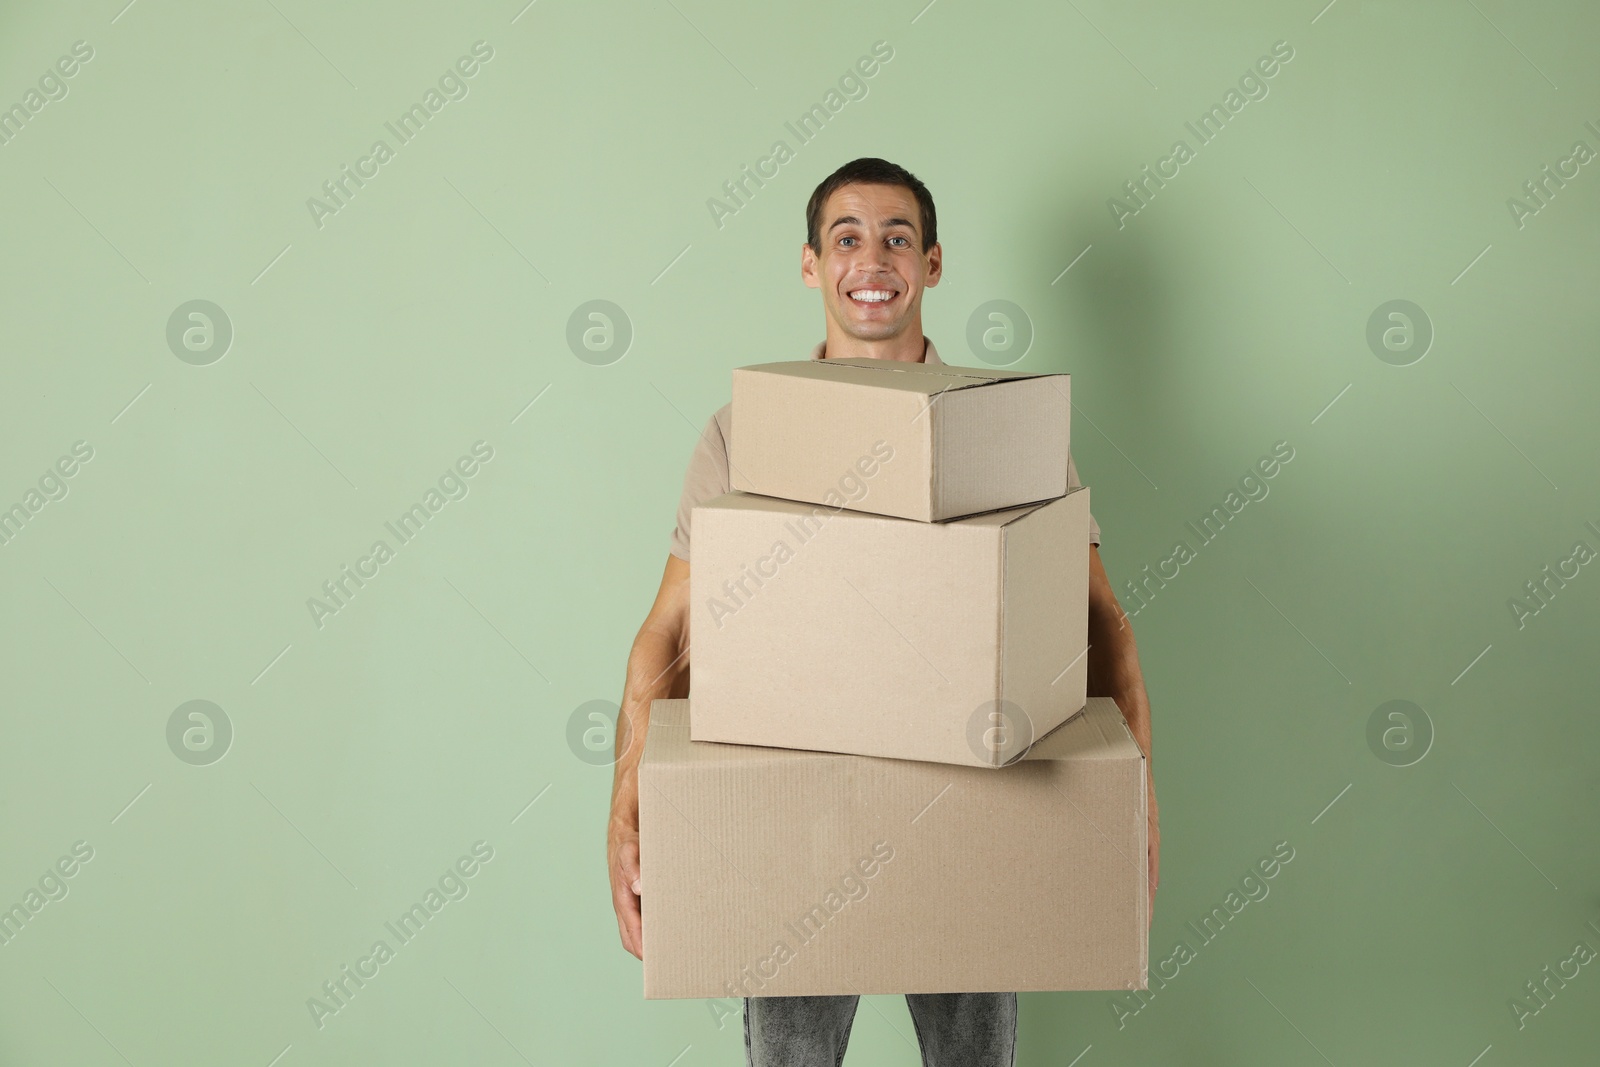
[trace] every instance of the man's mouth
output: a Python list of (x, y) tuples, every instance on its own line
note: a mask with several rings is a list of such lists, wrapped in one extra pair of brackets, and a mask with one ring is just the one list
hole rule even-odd
[(850, 300), (859, 307), (875, 307), (888, 304), (898, 297), (899, 293), (892, 289), (870, 288), (863, 288), (850, 291), (847, 295)]

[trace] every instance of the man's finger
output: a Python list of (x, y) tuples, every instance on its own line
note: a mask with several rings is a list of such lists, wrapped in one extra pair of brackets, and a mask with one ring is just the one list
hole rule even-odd
[(623, 890), (618, 890), (616, 908), (620, 935), (624, 948), (642, 961), (642, 940), (641, 917), (637, 898)]

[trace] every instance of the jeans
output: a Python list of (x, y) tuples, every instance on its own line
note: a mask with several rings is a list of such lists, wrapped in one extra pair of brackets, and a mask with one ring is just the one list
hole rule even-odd
[[(843, 1059), (858, 1004), (856, 995), (758, 997), (743, 1000), (747, 1067), (839, 1067)], [(1014, 1067), (1017, 1023), (1017, 995), (1013, 993), (905, 994), (919, 1043), (924, 1067)]]

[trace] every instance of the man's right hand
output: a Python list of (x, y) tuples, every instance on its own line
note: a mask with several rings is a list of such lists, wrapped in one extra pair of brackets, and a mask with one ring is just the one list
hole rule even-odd
[(633, 825), (620, 821), (613, 821), (608, 830), (607, 854), (613, 903), (617, 918), (620, 937), (624, 948), (642, 961), (642, 921), (640, 871), (640, 836), (636, 821)]
[(607, 862), (614, 910), (623, 947), (642, 961), (643, 950), (638, 789), (638, 773), (648, 729), (648, 711), (654, 699), (687, 697), (689, 684), (688, 610), (690, 579), (689, 562), (669, 554), (655, 602), (639, 632), (630, 653), (627, 680), (617, 722), (615, 771), (607, 835)]

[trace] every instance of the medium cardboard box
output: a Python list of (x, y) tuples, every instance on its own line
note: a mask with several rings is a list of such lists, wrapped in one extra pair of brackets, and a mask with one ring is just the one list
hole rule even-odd
[[(864, 358), (770, 363), (734, 369), (732, 389), (733, 434), (730, 443), (730, 482), (732, 489), (831, 506), (842, 500), (848, 508), (923, 521), (936, 521), (1058, 497), (1066, 492), (1070, 418), (1070, 376)], [(868, 486), (866, 494), (852, 495), (857, 483)]]
[(1084, 706), (1087, 675), (1089, 489), (1077, 487), (1055, 500), (935, 524), (816, 506), (736, 491), (709, 500), (692, 511), (691, 616), (693, 739), (1001, 767)]
[(639, 775), (644, 994), (648, 998), (1146, 989), (1148, 948), (1147, 770), (1145, 760), (1113, 699), (1096, 697), (1077, 715), (1041, 740), (1015, 765), (1002, 770), (690, 741), (691, 700), (654, 701)]

